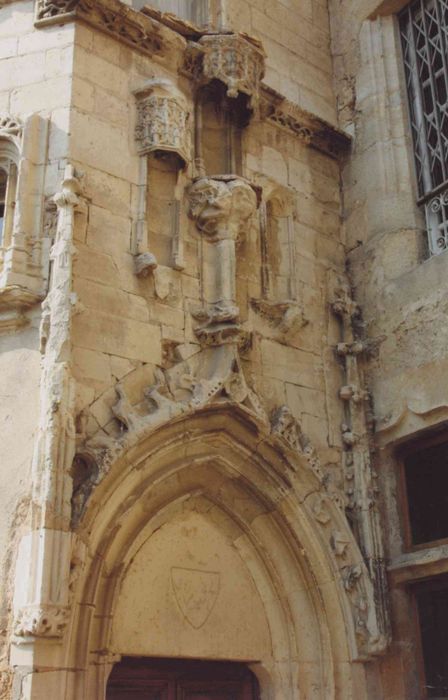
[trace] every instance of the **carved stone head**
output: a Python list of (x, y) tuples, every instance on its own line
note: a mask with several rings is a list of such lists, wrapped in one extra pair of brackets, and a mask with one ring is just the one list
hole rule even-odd
[(226, 180), (208, 177), (197, 180), (189, 189), (190, 215), (196, 222), (198, 228), (206, 234), (221, 239), (228, 238), (236, 240), (246, 224), (257, 208), (257, 199), (254, 189), (244, 180), (240, 178)]

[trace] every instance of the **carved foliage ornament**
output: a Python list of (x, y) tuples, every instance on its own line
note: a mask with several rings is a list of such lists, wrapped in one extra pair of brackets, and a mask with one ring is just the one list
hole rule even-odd
[(160, 51), (162, 47), (162, 42), (158, 26), (148, 17), (126, 6), (118, 0), (108, 0), (107, 4), (102, 0), (37, 0), (36, 7), (36, 26), (65, 22), (79, 18), (107, 33), (111, 34), (132, 47), (146, 54), (151, 55)]
[(22, 134), (22, 124), (20, 120), (7, 114), (0, 114), (0, 137), (4, 136), (9, 137), (16, 141), (21, 138)]
[(174, 93), (174, 89), (167, 81), (159, 80), (150, 81), (142, 88), (135, 92), (137, 103), (137, 124), (135, 132), (135, 136), (140, 154), (146, 154), (157, 150), (177, 153), (186, 165), (191, 159), (191, 145), (189, 121), (190, 116), (181, 96)]
[(70, 609), (54, 605), (32, 605), (21, 608), (15, 622), (14, 630), (14, 634), (19, 637), (27, 637), (31, 636), (40, 637), (54, 637), (58, 638), (62, 637), (68, 621)]
[[(225, 34), (221, 35), (204, 35), (198, 43), (203, 51), (201, 69), (195, 68), (196, 76), (203, 85), (214, 80), (220, 80), (227, 88), (227, 95), (231, 98), (236, 98), (240, 92), (248, 96), (253, 106), (258, 104), (261, 81), (264, 75), (265, 65), (265, 55), (260, 45), (241, 34)], [(193, 54), (198, 53), (192, 48)]]

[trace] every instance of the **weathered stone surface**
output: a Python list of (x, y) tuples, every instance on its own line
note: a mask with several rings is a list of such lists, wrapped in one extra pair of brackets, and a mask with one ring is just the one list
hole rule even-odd
[[(0, 169), (5, 161), (5, 144), (17, 150), (18, 180), (12, 243), (0, 248), (0, 465), (0, 559), (4, 573), (0, 582), (0, 673), (7, 671), (0, 695), (9, 699), (9, 674), (15, 673), (14, 692), (22, 700), (46, 697), (93, 700), (105, 696), (108, 672), (120, 655), (252, 660), (264, 698), (409, 699), (416, 691), (407, 597), (397, 586), (448, 570), (448, 556), (444, 548), (417, 556), (405, 554), (396, 496), (394, 444), (447, 421), (447, 262), (443, 255), (423, 263), (422, 219), (416, 206), (395, 20), (383, 9), (377, 19), (374, 1), (279, 0), (213, 2), (209, 28), (117, 0), (0, 1)], [(225, 155), (210, 162), (233, 164), (226, 172), (205, 171), (204, 147)], [(196, 94), (205, 88), (220, 95), (207, 113)], [(387, 607), (392, 600), (396, 626), (390, 649)], [(386, 591), (385, 558), (391, 559), (391, 595)]]

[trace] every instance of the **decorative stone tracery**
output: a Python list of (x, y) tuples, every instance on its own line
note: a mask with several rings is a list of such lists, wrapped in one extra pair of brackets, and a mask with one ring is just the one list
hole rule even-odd
[(203, 36), (197, 43), (191, 42), (187, 51), (185, 61), (185, 69), (201, 86), (215, 80), (220, 80), (227, 88), (227, 96), (234, 99), (240, 94), (246, 95), (249, 99), (249, 103), (252, 109), (257, 106), (260, 96), (260, 87), (265, 68), (265, 55), (260, 43), (254, 39), (241, 34), (211, 34)]
[(152, 79), (142, 87), (134, 91), (137, 103), (137, 121), (135, 136), (140, 154), (145, 155), (154, 151), (165, 151), (177, 153), (185, 165), (191, 161), (190, 113), (187, 108), (185, 99), (168, 80), (158, 79)]

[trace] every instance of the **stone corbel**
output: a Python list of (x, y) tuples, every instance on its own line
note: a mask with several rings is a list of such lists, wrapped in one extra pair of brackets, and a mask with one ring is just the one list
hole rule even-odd
[(11, 221), (10, 235), (2, 252), (2, 261), (0, 269), (0, 331), (16, 330), (27, 323), (25, 312), (44, 297), (47, 283), (46, 270), (50, 241), (43, 236), (42, 225), (44, 198), (43, 194), (47, 141), (48, 121), (38, 115), (32, 115), (23, 123), (9, 115), (0, 115), (0, 142), (6, 145), (10, 144), (17, 156), (17, 179)]
[(261, 317), (265, 319), (274, 330), (275, 337), (279, 342), (286, 343), (298, 333), (309, 322), (304, 313), (302, 306), (297, 301), (275, 301), (264, 299), (251, 299), (251, 306)]
[(189, 213), (204, 238), (202, 281), (204, 292), (204, 306), (193, 313), (194, 317), (201, 322), (195, 332), (203, 345), (217, 345), (237, 342), (240, 336), (239, 310), (236, 304), (236, 242), (242, 236), (258, 206), (257, 190), (246, 179), (236, 176), (201, 177), (190, 186), (188, 193), (190, 208)]
[(246, 95), (248, 99), (248, 105), (253, 110), (258, 106), (260, 95), (260, 87), (265, 69), (265, 54), (260, 42), (253, 38), (243, 34), (208, 34), (201, 37), (197, 43), (191, 42), (187, 50), (184, 69), (200, 85), (208, 84), (214, 80), (218, 80), (226, 86), (228, 97), (235, 98), (240, 94)]

